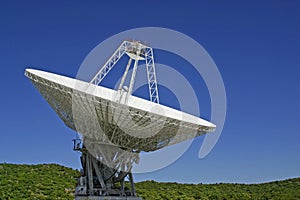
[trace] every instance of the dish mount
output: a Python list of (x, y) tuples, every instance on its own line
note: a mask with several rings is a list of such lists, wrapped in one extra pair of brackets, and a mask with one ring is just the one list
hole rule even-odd
[[(216, 126), (208, 121), (181, 111), (159, 104), (159, 98), (153, 52), (152, 48), (138, 41), (123, 41), (117, 49), (96, 74), (90, 82), (86, 82), (44, 71), (32, 69), (26, 69), (25, 74), (57, 114), (68, 127), (81, 134), (81, 139), (74, 139), (74, 150), (81, 152), (81, 159), (82, 169), (75, 192), (75, 200), (91, 199), (96, 200), (126, 200), (142, 200), (137, 196), (131, 171), (133, 164), (139, 162), (139, 155), (141, 151), (147, 152), (154, 151), (214, 131)], [(118, 87), (117, 91), (99, 85), (105, 77), (120, 59), (123, 55), (127, 55), (129, 59)], [(150, 101), (132, 95), (134, 83), (138, 65), (142, 61), (146, 63), (147, 75)], [(124, 84), (133, 63), (133, 67), (129, 85), (125, 86)]]

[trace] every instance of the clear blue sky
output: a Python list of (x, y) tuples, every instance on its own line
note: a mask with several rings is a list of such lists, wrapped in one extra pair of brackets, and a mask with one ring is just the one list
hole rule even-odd
[(1, 138), (0, 155), (0, 162), (17, 163), (57, 163), (79, 169), (79, 154), (72, 151), (72, 140), (76, 134), (65, 126), (23, 74), (25, 68), (30, 67), (50, 71), (69, 76), (74, 77), (83, 60), (93, 48), (108, 37), (131, 28), (151, 26), (170, 28), (182, 32), (199, 42), (209, 53), (216, 63), (223, 78), (227, 94), (227, 116), (223, 132), (215, 148), (206, 158), (199, 160), (198, 153), (202, 138), (196, 139), (190, 149), (176, 162), (163, 170), (135, 176), (136, 181), (151, 179), (159, 181), (200, 182), (206, 183), (217, 182), (240, 182), (247, 183), (283, 179), (300, 176), (300, 116), (300, 88), (300, 1), (219, 1), (206, 1), (201, 3), (196, 1), (177, 3), (173, 1), (128, 1), (121, 3), (114, 1), (90, 1), (84, 4), (80, 1), (47, 1), (1, 1), (0, 6), (0, 64), (1, 68), (0, 129)]

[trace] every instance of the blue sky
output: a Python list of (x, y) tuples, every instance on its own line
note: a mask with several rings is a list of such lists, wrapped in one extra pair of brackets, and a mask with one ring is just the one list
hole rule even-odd
[[(31, 1), (9, 1), (0, 3), (0, 61), (1, 67), (0, 130), (1, 137), (0, 162), (17, 163), (57, 163), (79, 169), (79, 154), (72, 151), (72, 143), (75, 133), (66, 127), (23, 74), (26, 67), (30, 67), (74, 77), (87, 54), (97, 45), (108, 37), (128, 29), (151, 26), (170, 28), (181, 32), (193, 38), (205, 48), (216, 63), (223, 78), (227, 95), (227, 116), (222, 135), (212, 152), (201, 161), (198, 157), (198, 152), (203, 138), (196, 139), (186, 153), (172, 165), (156, 172), (135, 175), (137, 181), (152, 179), (159, 181), (173, 181), (199, 183), (226, 182), (238, 182), (249, 183), (290, 178), (300, 176), (300, 116), (300, 89), (300, 55), (300, 3), (296, 1), (253, 1), (249, 2), (231, 1), (194, 1), (178, 3), (171, 1), (125, 1), (127, 3), (91, 1), (84, 4), (80, 1), (53, 1), (49, 2)], [(209, 109), (204, 109), (203, 116), (209, 116)], [(165, 99), (166, 104), (173, 104)]]

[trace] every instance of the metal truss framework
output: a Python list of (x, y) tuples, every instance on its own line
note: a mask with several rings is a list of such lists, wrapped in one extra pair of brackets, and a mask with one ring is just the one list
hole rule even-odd
[[(139, 152), (124, 151), (118, 147), (116, 148), (109, 145), (97, 145), (95, 146), (92, 144), (95, 138), (91, 139), (84, 137), (82, 148), (76, 139), (74, 142), (74, 150), (80, 151), (82, 153), (81, 157), (82, 171), (81, 175), (78, 179), (78, 184), (75, 191), (75, 200), (90, 199), (122, 199), (141, 200), (141, 198), (137, 196), (134, 185), (131, 169), (134, 162), (137, 162)], [(118, 88), (118, 94), (126, 93), (125, 104), (132, 93), (139, 60), (145, 60), (147, 71), (149, 93), (151, 101), (159, 104), (158, 88), (156, 78), (153, 51), (151, 48), (139, 42), (129, 41), (124, 41), (108, 60), (96, 75), (90, 82), (90, 84), (99, 85), (105, 77), (125, 53), (129, 56), (129, 60)], [(123, 86), (125, 80), (132, 62), (134, 60), (133, 70), (128, 90), (124, 93)], [(61, 117), (67, 117), (69, 122), (70, 118), (67, 112), (61, 112), (65, 109), (56, 108)], [(131, 190), (125, 187), (125, 179), (129, 180)], [(74, 122), (67, 124), (70, 126), (75, 126)], [(76, 100), (72, 94), (74, 104)], [(110, 131), (105, 130), (106, 134)], [(89, 148), (85, 148), (86, 144)]]
[[(82, 152), (81, 159), (81, 163), (83, 168), (81, 171), (81, 175), (78, 179), (78, 184), (75, 190), (75, 200), (92, 199), (98, 200), (107, 199), (115, 199), (122, 200), (120, 199), (135, 200), (141, 200), (141, 198), (137, 196), (135, 188), (132, 174), (129, 170), (121, 171), (110, 167), (106, 165), (100, 160), (95, 158), (85, 147), (81, 147), (81, 140), (74, 140), (74, 150)], [(118, 158), (120, 156), (119, 152), (115, 152), (113, 156), (114, 158)], [(129, 183), (129, 187), (125, 185), (125, 181), (126, 177)], [(132, 168), (132, 165), (128, 167)]]
[(128, 91), (128, 95), (132, 95), (132, 91), (138, 63), (141, 60), (145, 60), (147, 71), (148, 84), (150, 99), (150, 101), (154, 102), (159, 104), (159, 99), (157, 83), (155, 68), (153, 52), (152, 48), (138, 41), (124, 41), (113, 54), (106, 62), (101, 68), (90, 82), (92, 84), (99, 85), (101, 82), (125, 53), (130, 57), (119, 87), (119, 91), (122, 87), (132, 61), (132, 59), (135, 60), (134, 65), (133, 71)]

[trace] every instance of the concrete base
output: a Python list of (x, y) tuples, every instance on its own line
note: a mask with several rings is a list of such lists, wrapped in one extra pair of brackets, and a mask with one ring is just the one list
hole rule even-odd
[(115, 196), (77, 196), (76, 195), (75, 200), (142, 200), (142, 198), (140, 197), (133, 197), (127, 196), (129, 197), (123, 196), (125, 197)]

